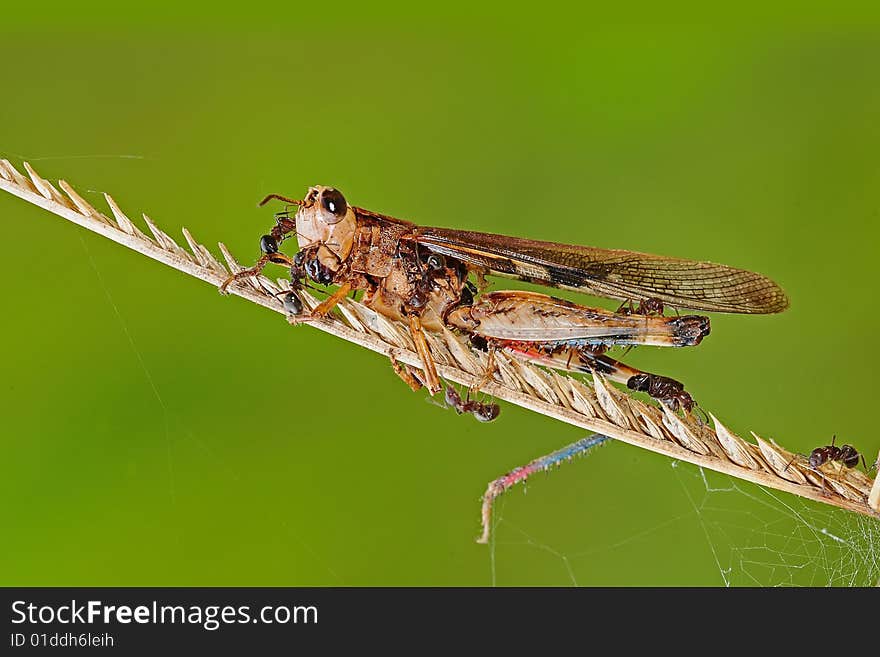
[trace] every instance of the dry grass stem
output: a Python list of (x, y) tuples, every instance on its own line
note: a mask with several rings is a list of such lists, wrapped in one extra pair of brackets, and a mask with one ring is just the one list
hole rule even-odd
[[(880, 515), (880, 487), (861, 470), (830, 462), (817, 469), (811, 468), (805, 458), (753, 433), (754, 443), (732, 432), (711, 414), (712, 427), (690, 415), (684, 417), (635, 397), (595, 375), (590, 382), (516, 360), (497, 352), (498, 370), (493, 381), (481, 388), (488, 394), (557, 420), (677, 459), (762, 485), (870, 516)], [(181, 246), (145, 215), (143, 219), (151, 237), (136, 226), (109, 195), (105, 195), (112, 217), (102, 214), (76, 193), (65, 181), (58, 181), (61, 192), (25, 163), (26, 177), (5, 160), (0, 160), (0, 187), (7, 192), (147, 256), (218, 287), (230, 273), (244, 269), (221, 243), (219, 248), (225, 262), (221, 263), (184, 228), (183, 233), (188, 249)], [(417, 368), (420, 364), (407, 328), (348, 298), (339, 305), (337, 316), (307, 322), (310, 326)], [(459, 337), (448, 331), (429, 336), (430, 348), (437, 361), (440, 377), (470, 387), (484, 376), (486, 355), (469, 348)], [(271, 280), (261, 275), (230, 287), (231, 293), (279, 313), (287, 315), (277, 295), (289, 288), (286, 279)], [(305, 304), (314, 309), (318, 301), (309, 295), (303, 295)]]

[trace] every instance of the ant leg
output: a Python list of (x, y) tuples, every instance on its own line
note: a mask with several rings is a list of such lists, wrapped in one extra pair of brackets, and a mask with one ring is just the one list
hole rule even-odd
[(640, 302), (637, 313), (645, 315), (656, 315), (663, 316), (665, 308), (663, 301), (655, 297), (650, 297)]
[[(229, 277), (222, 283), (219, 289), (222, 294), (226, 294), (226, 289), (232, 282), (260, 274), (268, 263), (282, 264), (292, 268), (294, 264), (291, 258), (278, 251), (279, 242), (284, 240), (286, 235), (296, 230), (296, 221), (285, 217), (276, 216), (276, 226), (273, 227), (268, 235), (263, 235), (260, 240), (260, 247), (263, 253), (254, 266)], [(267, 197), (264, 202), (271, 198)]]
[(445, 401), (446, 405), (454, 409), (459, 416), (466, 411), (466, 402), (461, 397), (457, 390), (447, 381), (445, 396)]
[(479, 422), (490, 422), (497, 418), (500, 412), (500, 407), (494, 403), (486, 403), (470, 400), (470, 392), (467, 399), (463, 400), (457, 390), (448, 382), (446, 386), (445, 400), (446, 404), (451, 407), (460, 415), (464, 413), (468, 413), (474, 416)]
[(219, 290), (222, 294), (226, 294), (228, 286), (233, 282), (259, 275), (263, 270), (267, 264), (272, 263), (285, 265), (292, 267), (294, 263), (292, 259), (282, 253), (277, 252), (273, 253), (264, 253), (253, 267), (241, 271), (228, 277), (220, 286)]
[(493, 380), (497, 367), (495, 361), (495, 354), (496, 348), (494, 344), (488, 341), (487, 348), (488, 356), (486, 366), (482, 376), (479, 381), (468, 389), (468, 398), (472, 394), (476, 394), (485, 385)]
[(628, 315), (659, 316), (664, 316), (664, 305), (663, 301), (655, 297), (648, 297), (641, 301), (636, 306), (631, 299), (623, 302), (615, 312), (618, 314)]
[(816, 468), (811, 468), (812, 471), (818, 474), (821, 479), (821, 492), (823, 496), (830, 496), (829, 487), (826, 485), (829, 481), (827, 476)]
[(616, 309), (615, 313), (629, 315), (637, 313), (631, 299), (628, 300), (623, 301), (620, 306)]

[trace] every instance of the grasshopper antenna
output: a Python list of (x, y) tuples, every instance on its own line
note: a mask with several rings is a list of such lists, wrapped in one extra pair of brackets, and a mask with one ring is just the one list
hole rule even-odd
[(259, 207), (263, 206), (269, 201), (274, 199), (282, 201), (291, 204), (300, 206), (304, 205), (304, 200), (299, 200), (293, 199), (277, 194), (269, 194), (261, 200), (258, 204)]

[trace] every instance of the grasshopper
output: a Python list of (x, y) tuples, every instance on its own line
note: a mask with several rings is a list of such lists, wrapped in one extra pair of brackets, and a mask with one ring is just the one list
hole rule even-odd
[[(362, 303), (386, 317), (407, 324), (421, 362), (421, 374), (392, 362), (398, 375), (415, 390), (424, 385), (433, 396), (442, 389), (425, 333), (449, 328), (467, 336), (475, 347), (489, 351), (489, 363), (497, 350), (556, 369), (585, 372), (596, 371), (632, 389), (646, 393), (675, 410), (691, 411), (695, 402), (679, 381), (630, 367), (604, 353), (611, 347), (644, 345), (673, 347), (696, 346), (710, 331), (709, 318), (699, 315), (664, 316), (665, 306), (703, 311), (752, 314), (778, 313), (789, 307), (788, 297), (776, 283), (761, 274), (713, 263), (445, 228), (427, 227), (350, 205), (338, 189), (319, 185), (310, 188), (302, 201), (271, 193), (259, 205), (275, 199), (296, 207), (275, 214), (276, 224), (260, 241), (262, 255), (253, 267), (227, 278), (220, 291), (237, 280), (257, 275), (269, 262), (289, 267), (292, 288), (284, 304), (293, 315), (306, 319), (297, 292), (310, 283), (337, 287), (308, 317), (325, 317), (349, 292), (363, 291)], [(526, 291), (485, 291), (487, 274), (511, 278), (547, 287), (576, 291), (624, 302), (615, 312), (577, 304), (544, 294)], [(280, 251), (282, 242), (295, 234), (300, 249), (292, 258)], [(479, 404), (458, 399), (458, 409), (480, 409)]]

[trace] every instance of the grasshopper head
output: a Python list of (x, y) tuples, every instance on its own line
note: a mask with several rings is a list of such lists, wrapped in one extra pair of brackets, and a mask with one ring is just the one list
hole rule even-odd
[(335, 188), (318, 185), (310, 188), (308, 193), (296, 215), (297, 234), (300, 250), (321, 243), (341, 260), (346, 259), (351, 251), (357, 224), (355, 212), (347, 203), (343, 195)]

